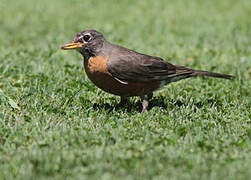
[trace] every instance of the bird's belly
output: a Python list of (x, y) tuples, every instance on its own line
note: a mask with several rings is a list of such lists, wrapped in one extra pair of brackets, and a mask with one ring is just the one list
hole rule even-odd
[(102, 57), (97, 56), (99, 57), (91, 58), (87, 61), (84, 61), (84, 64), (85, 70), (89, 79), (98, 87), (104, 91), (115, 95), (122, 96), (130, 97), (131, 96), (141, 96), (147, 94), (148, 94), (159, 88), (160, 84), (159, 82), (141, 82), (124, 84), (113, 78), (111, 74), (107, 71), (106, 65), (107, 59)]
[(111, 76), (110, 75), (98, 72), (94, 72), (96, 73), (89, 74), (87, 73), (88, 76), (91, 81), (98, 87), (104, 91), (115, 95), (130, 97), (131, 96), (139, 96), (143, 95), (148, 94), (159, 88), (159, 83), (153, 83), (155, 82), (147, 83), (133, 83), (123, 84), (118, 81)]

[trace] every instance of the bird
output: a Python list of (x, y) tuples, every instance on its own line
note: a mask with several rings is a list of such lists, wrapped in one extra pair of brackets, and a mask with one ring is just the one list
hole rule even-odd
[(120, 96), (120, 106), (126, 103), (129, 97), (138, 96), (140, 97), (142, 104), (141, 115), (147, 110), (149, 103), (154, 91), (155, 91), (170, 83), (191, 77), (204, 76), (227, 79), (233, 79), (232, 75), (223, 74), (214, 72), (196, 70), (182, 66), (172, 64), (159, 57), (152, 56), (140, 53), (112, 43), (106, 40), (102, 33), (92, 29), (88, 29), (77, 33), (71, 42), (65, 44), (60, 48), (63, 50), (77, 50), (83, 57), (83, 62), (85, 71), (89, 79), (99, 88), (108, 93), (115, 95)]

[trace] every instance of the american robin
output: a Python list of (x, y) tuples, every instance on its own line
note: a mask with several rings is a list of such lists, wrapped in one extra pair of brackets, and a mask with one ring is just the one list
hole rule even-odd
[(72, 42), (65, 44), (60, 48), (64, 50), (69, 50), (76, 49), (84, 58), (84, 67), (87, 75), (92, 82), (98, 87), (104, 91), (121, 97), (121, 105), (126, 101), (128, 97), (137, 96), (141, 98), (143, 107), (141, 113), (142, 115), (148, 106), (148, 95), (152, 95), (152, 92), (172, 82), (173, 82), (192, 77), (202, 76), (206, 76), (218, 78), (230, 79), (234, 76), (206, 71), (195, 70), (181, 66), (174, 65), (165, 61), (161, 58), (142, 54), (137, 52), (108, 42), (101, 33), (95, 30), (85, 30), (76, 34)]

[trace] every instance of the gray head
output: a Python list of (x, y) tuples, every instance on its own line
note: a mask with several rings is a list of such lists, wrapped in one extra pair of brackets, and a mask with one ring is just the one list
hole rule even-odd
[(95, 30), (85, 30), (83, 31), (76, 34), (76, 35), (71, 43), (68, 43), (62, 46), (61, 49), (66, 50), (70, 50), (75, 49), (79, 52), (84, 56), (94, 56), (96, 55), (101, 51), (104, 44), (105, 41), (106, 43), (106, 40), (103, 35), (99, 32)]

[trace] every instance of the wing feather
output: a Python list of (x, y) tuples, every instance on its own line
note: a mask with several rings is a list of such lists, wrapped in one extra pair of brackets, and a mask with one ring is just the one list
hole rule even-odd
[(172, 80), (169, 78), (173, 78), (181, 75), (192, 74), (188, 71), (181, 72), (183, 71), (177, 71), (175, 66), (169, 63), (158, 57), (150, 56), (139, 53), (122, 47), (116, 46), (115, 50), (110, 56), (107, 64), (107, 68), (111, 75), (117, 79), (124, 82), (146, 82), (153, 81)]

